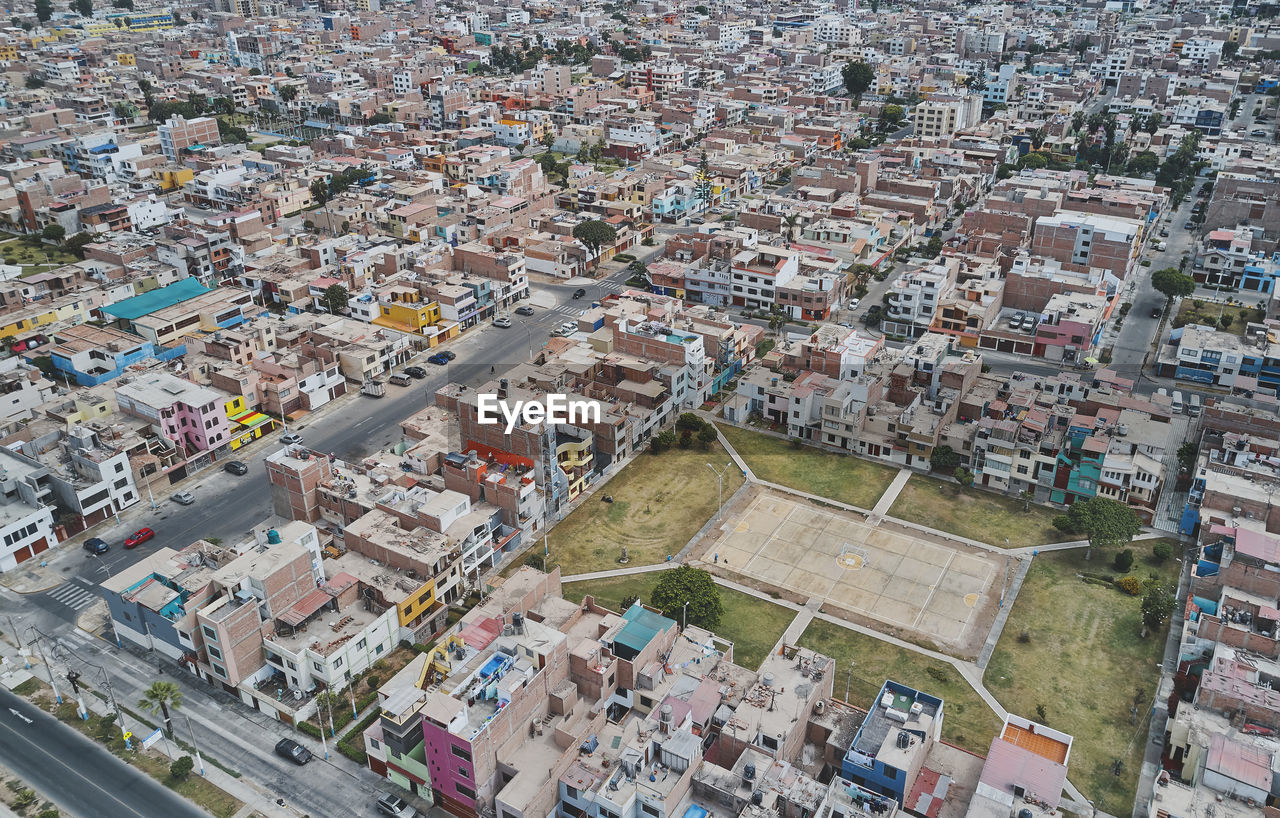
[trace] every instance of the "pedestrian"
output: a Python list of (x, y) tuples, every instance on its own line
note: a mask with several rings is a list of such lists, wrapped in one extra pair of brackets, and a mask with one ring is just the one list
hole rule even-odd
[(718, 552), (717, 551), (714, 555), (714, 563), (718, 564), (719, 558)]

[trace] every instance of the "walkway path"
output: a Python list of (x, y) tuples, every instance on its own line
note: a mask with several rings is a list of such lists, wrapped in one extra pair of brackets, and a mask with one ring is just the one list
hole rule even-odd
[(877, 521), (886, 515), (911, 476), (913, 471), (903, 467), (895, 476), (872, 510), (872, 521)]

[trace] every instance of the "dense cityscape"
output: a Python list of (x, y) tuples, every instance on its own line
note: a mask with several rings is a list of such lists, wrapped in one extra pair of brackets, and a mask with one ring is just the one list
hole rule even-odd
[(375, 816), (453, 818), (1245, 818), (1280, 810), (1280, 374), (1280, 6), (1270, 0), (1027, 2), (459, 2), (405, 0), (33, 0), (0, 16), (0, 278), (0, 814), (39, 818)]

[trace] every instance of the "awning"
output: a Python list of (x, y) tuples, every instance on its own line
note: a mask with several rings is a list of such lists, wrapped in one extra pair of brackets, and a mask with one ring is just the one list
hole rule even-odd
[(297, 602), (287, 611), (278, 617), (279, 621), (291, 627), (296, 627), (307, 620), (310, 616), (318, 611), (333, 598), (330, 594), (320, 588), (310, 592)]
[(234, 415), (227, 416), (230, 421), (246, 428), (253, 428), (262, 425), (271, 421), (271, 417), (255, 411), (250, 410)]
[(1090, 356), (1083, 359), (1085, 362), (1092, 365), (1100, 363), (1098, 358)]

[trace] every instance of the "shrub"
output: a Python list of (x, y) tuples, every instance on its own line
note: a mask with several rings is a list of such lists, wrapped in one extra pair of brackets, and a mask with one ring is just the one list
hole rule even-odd
[(377, 690), (381, 677), (376, 674), (371, 674), (366, 677), (366, 685), (371, 690)]
[(527, 555), (525, 559), (525, 565), (532, 567), (540, 571), (546, 571), (546, 565), (544, 555), (536, 552)]
[(938, 667), (930, 665), (926, 670), (926, 673), (935, 680), (945, 684), (951, 681), (949, 674), (944, 670)]
[(1067, 515), (1058, 515), (1051, 521), (1054, 528), (1065, 533), (1075, 533), (1073, 524)]
[(298, 730), (316, 739), (321, 738), (321, 730), (315, 725), (308, 721), (301, 721), (297, 723)]
[(1123, 592), (1131, 596), (1139, 596), (1142, 592), (1142, 583), (1134, 575), (1127, 575), (1115, 581), (1116, 587)]
[(1018, 634), (1017, 641), (1022, 644), (1029, 644), (1031, 641), (1031, 637), (1030, 632), (1024, 629)]
[(1155, 560), (1159, 562), (1164, 562), (1173, 556), (1173, 549), (1167, 542), (1157, 542), (1152, 549), (1152, 553)]
[(1133, 564), (1134, 560), (1132, 549), (1125, 549), (1115, 554), (1113, 561), (1115, 567), (1118, 571), (1127, 572)]
[(194, 762), (190, 756), (184, 755), (172, 762), (169, 768), (170, 776), (176, 780), (185, 780), (193, 770)]

